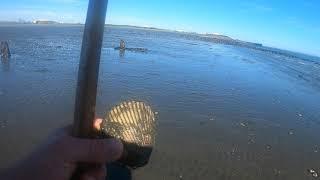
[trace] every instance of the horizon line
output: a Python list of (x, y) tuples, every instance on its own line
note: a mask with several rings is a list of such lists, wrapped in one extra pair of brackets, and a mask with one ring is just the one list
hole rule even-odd
[[(260, 44), (262, 43), (253, 42), (237, 39), (232, 38), (232, 36), (227, 35), (223, 34), (209, 33), (192, 32), (192, 31), (179, 30), (171, 29), (161, 28), (150, 26), (144, 26), (125, 24), (115, 24), (105, 23), (105, 27), (106, 25), (117, 26), (123, 26), (139, 28), (147, 29), (152, 30), (158, 30), (175, 32), (180, 33), (184, 33), (195, 34), (204, 35), (208, 34), (212, 35), (213, 34), (219, 36), (226, 36), (234, 40), (241, 41), (249, 43), (255, 43)], [(3, 23), (23, 24), (40, 25), (79, 25), (83, 26), (86, 24), (84, 23), (79, 23), (81, 22), (75, 23), (61, 22), (50, 20), (43, 20), (23, 21), (6, 21), (0, 20), (0, 24)], [(317, 58), (320, 58), (320, 55), (318, 55), (310, 53), (300, 52), (296, 50), (292, 50), (284, 48), (268, 45), (266, 46), (262, 44), (263, 47), (276, 49), (278, 50), (287, 51), (293, 53), (297, 53), (303, 55), (309, 56)], [(33, 23), (37, 21), (42, 21), (55, 22), (52, 24), (41, 24)]]

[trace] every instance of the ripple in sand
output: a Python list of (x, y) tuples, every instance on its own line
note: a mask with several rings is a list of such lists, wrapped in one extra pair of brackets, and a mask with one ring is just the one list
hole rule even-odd
[(7, 126), (7, 121), (5, 120), (0, 120), (0, 128), (6, 128)]

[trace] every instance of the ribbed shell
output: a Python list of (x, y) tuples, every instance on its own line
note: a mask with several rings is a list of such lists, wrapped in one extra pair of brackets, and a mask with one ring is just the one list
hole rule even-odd
[(121, 139), (126, 142), (131, 143), (137, 144), (138, 146), (147, 147), (152, 147), (154, 143), (155, 137), (155, 117), (154, 113), (150, 107), (143, 102), (131, 101), (127, 102), (124, 102), (112, 108), (107, 114), (104, 120), (103, 126), (102, 128), (104, 132), (110, 136)]

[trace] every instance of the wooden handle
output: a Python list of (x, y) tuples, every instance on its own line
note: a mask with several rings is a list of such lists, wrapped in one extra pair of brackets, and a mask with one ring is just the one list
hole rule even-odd
[[(84, 31), (81, 52), (78, 75), (74, 116), (73, 131), (73, 136), (81, 138), (95, 138), (95, 133), (93, 125), (94, 123), (97, 88), (101, 50), (103, 39), (104, 30), (105, 22), (108, 0), (90, 0), (89, 2), (86, 21)], [(91, 168), (93, 168), (98, 165), (92, 164), (86, 164), (80, 163), (71, 180), (78, 180), (82, 173), (86, 171)]]
[(78, 75), (78, 79), (76, 95), (73, 129), (73, 136), (83, 138), (93, 138), (96, 136), (94, 134), (93, 123), (95, 116), (95, 111), (97, 88), (99, 69), (101, 50), (103, 39), (104, 30), (105, 22), (108, 0), (90, 0), (89, 2), (82, 44)]

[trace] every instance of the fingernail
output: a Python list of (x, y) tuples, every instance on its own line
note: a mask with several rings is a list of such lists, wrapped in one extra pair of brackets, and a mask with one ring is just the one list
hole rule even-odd
[(94, 122), (94, 128), (99, 131), (100, 129), (101, 131), (101, 124), (103, 120), (101, 119), (96, 119)]

